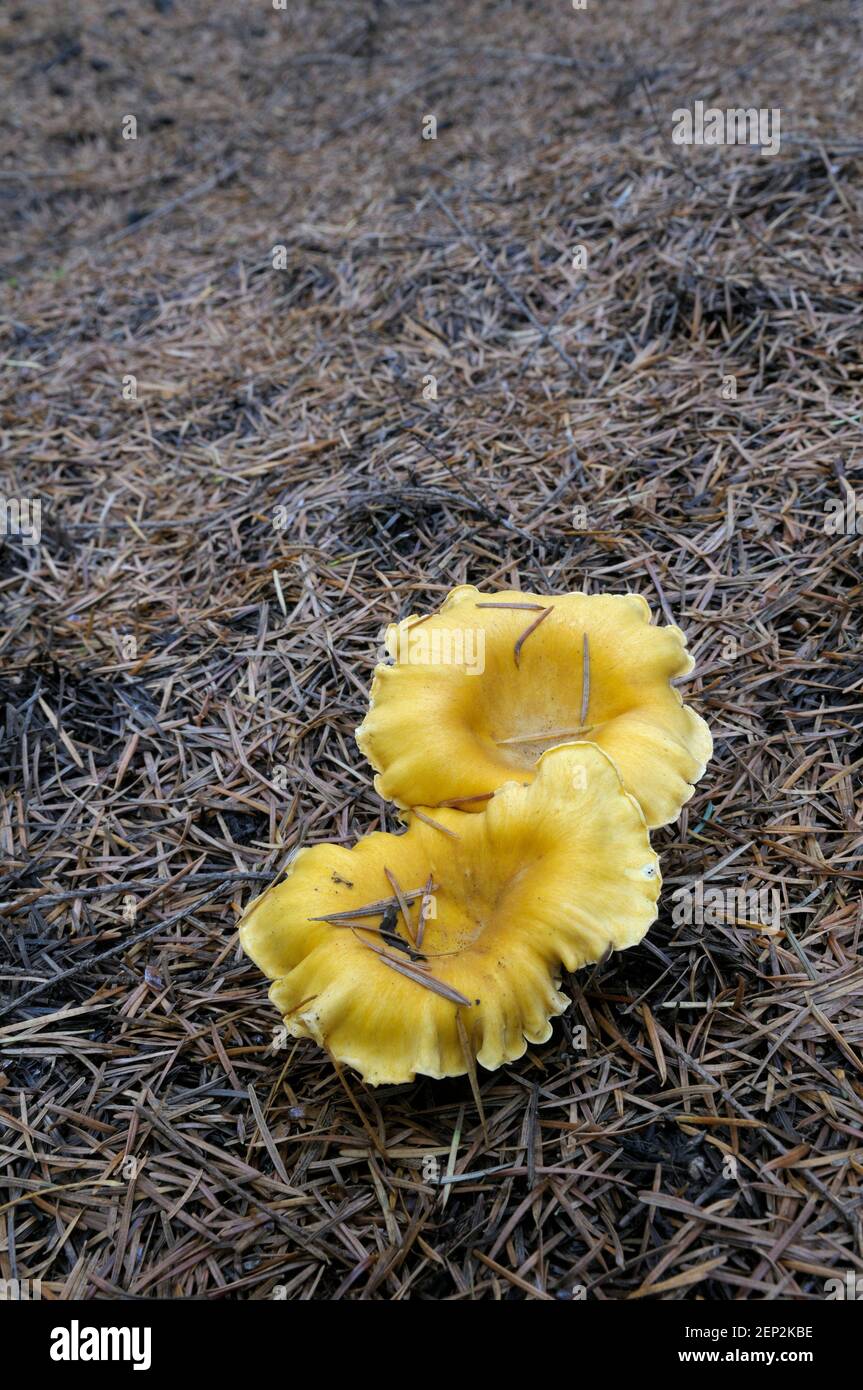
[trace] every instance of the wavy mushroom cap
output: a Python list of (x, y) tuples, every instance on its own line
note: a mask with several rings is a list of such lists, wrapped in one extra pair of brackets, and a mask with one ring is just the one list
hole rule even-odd
[[(373, 833), (349, 849), (326, 843), (299, 851), (284, 880), (256, 899), (239, 925), (242, 947), (274, 983), (269, 991), (292, 1036), (313, 1038), (372, 1084), (406, 1082), (419, 1073), (437, 1078), (465, 1074), (477, 1059), (488, 1070), (520, 1057), (530, 1043), (544, 1043), (551, 1035), (551, 1022), (570, 1002), (558, 990), (561, 966), (571, 971), (639, 941), (655, 918), (661, 877), (639, 806), (624, 789), (611, 760), (590, 743), (575, 743), (544, 754), (529, 787), (510, 782), (498, 791), (481, 817), (450, 809), (434, 813), (437, 826), (413, 814), (403, 834)], [(431, 883), (431, 912), (419, 895)], [(401, 894), (410, 929), (393, 891)]]
[(413, 615), (386, 630), (387, 651), (395, 664), (376, 667), (367, 716), (355, 735), (358, 745), (378, 773), (374, 784), (381, 795), (400, 806), (456, 804), (463, 810), (484, 810), (487, 795), (512, 778), (530, 782), (544, 750), (577, 738), (587, 738), (612, 756), (627, 788), (636, 796), (651, 829), (674, 821), (713, 752), (708, 725), (684, 701), (669, 681), (689, 673), (694, 664), (679, 627), (650, 625), (650, 609), (642, 596), (568, 594), (552, 597), (514, 591), (485, 595), (471, 585), (453, 589), (438, 612), (424, 619)]

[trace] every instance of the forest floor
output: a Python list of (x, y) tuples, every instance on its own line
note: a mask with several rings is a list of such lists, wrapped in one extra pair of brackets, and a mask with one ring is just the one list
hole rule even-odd
[[(42, 1278), (44, 1297), (451, 1299), (823, 1298), (825, 1279), (862, 1268), (863, 959), (861, 955), (861, 546), (853, 507), (861, 495), (861, 154), (861, 7), (854, 2), (538, 4), (480, 0), (352, 5), (61, 0), (7, 9), (0, 25), (0, 79), (8, 101), (0, 126), (0, 445), (7, 534), (0, 550), (0, 686), (3, 714), (0, 918), (0, 1278)], [(306, 1040), (281, 1048), (263, 977), (238, 948), (237, 915), (299, 845), (397, 827), (354, 743), (385, 623), (432, 607), (461, 581), (494, 588), (643, 592), (659, 620), (680, 623), (698, 660), (685, 696), (712, 724), (716, 755), (677, 824), (655, 834), (666, 884), (658, 922), (640, 945), (563, 983), (574, 999), (548, 1044), (480, 1080), (485, 1129), (467, 1079), (370, 1089)], [(673, 111), (695, 103), (781, 110), (781, 150), (672, 143)], [(771, 893), (770, 921), (674, 922), (673, 888), (699, 882)]]

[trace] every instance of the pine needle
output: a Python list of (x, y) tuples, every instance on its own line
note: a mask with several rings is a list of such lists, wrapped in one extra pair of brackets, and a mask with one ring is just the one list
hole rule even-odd
[(475, 606), (482, 609), (513, 609), (530, 611), (543, 610), (543, 605), (530, 603), (504, 602), (486, 602), (482, 603), (477, 603)]
[(456, 1014), (456, 1023), (463, 1056), (468, 1074), (471, 1088), (483, 1131), (484, 1140), (487, 1147), (489, 1143), (488, 1129), (477, 1076), (476, 1061), (464, 1021), (459, 1009)]
[[(394, 897), (379, 900), (344, 911), (310, 918), (309, 921), (321, 921), (330, 923), (347, 922), (368, 917), (381, 916), (388, 908), (399, 905), (398, 899)], [(426, 889), (422, 887), (402, 893), (404, 898), (408, 903), (422, 897)]]
[(438, 830), (453, 839), (459, 840), (460, 836), (455, 832), (441, 824), (427, 815), (416, 807), (411, 807), (412, 814), (429, 826)]
[(597, 726), (590, 725), (573, 729), (563, 729), (544, 731), (514, 736), (506, 739), (495, 741), (498, 746), (509, 746), (533, 742), (538, 742), (555, 739), (577, 738), (592, 731)]
[(414, 982), (460, 1006), (471, 1007), (471, 1001), (450, 986), (430, 975), (424, 974), (416, 967), (412, 967), (401, 961), (395, 959), (380, 949), (369, 944), (369, 949), (374, 950), (384, 964)]
[[(446, 1178), (452, 1178), (455, 1170), (455, 1165), (463, 1127), (465, 1107), (461, 1104), (458, 1114), (449, 1151), (446, 1173)], [(446, 1207), (453, 1184), (449, 1182), (445, 1186), (441, 1207)]]
[(539, 615), (527, 628), (516, 641), (514, 649), (514, 654), (515, 664), (517, 668), (520, 666), (520, 656), (523, 645), (528, 638), (553, 611), (551, 606), (542, 610)]
[(387, 947), (377, 945), (368, 941), (362, 941), (363, 945), (385, 960), (391, 963), (404, 966), (410, 970), (420, 972), (425, 976), (430, 972), (431, 967), (425, 963), (426, 957), (422, 957), (422, 964), (414, 960), (406, 961), (400, 956), (393, 955)]
[(415, 944), (414, 933), (407, 902), (395, 874), (384, 865), (384, 872), (394, 892), (405, 926), (409, 940)]
[(458, 798), (453, 798), (436, 803), (437, 807), (442, 808), (456, 808), (463, 805), (490, 800), (493, 796), (495, 792), (491, 792)]
[(581, 725), (586, 725), (590, 696), (590, 658), (589, 639), (586, 632), (583, 636), (582, 692), (582, 696), (580, 716)]

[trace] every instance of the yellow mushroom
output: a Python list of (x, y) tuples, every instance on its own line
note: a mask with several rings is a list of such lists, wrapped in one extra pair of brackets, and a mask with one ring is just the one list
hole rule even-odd
[(481, 817), (450, 809), (412, 814), (403, 834), (372, 833), (350, 849), (327, 843), (299, 850), (284, 879), (252, 903), (239, 925), (242, 947), (273, 982), (269, 993), (292, 1036), (313, 1038), (372, 1084), (406, 1082), (419, 1073), (437, 1078), (465, 1074), (477, 1059), (489, 1070), (522, 1056), (528, 1043), (544, 1043), (551, 1035), (551, 1022), (570, 1002), (559, 991), (561, 969), (572, 971), (639, 941), (655, 918), (661, 876), (640, 808), (623, 787), (612, 761), (591, 743), (573, 743), (542, 755), (530, 786), (510, 782), (497, 791)]
[(708, 725), (683, 700), (670, 680), (686, 675), (695, 665), (677, 626), (651, 626), (649, 606), (641, 596), (567, 594), (550, 597), (514, 591), (485, 595), (470, 585), (453, 589), (438, 612), (423, 619), (413, 615), (387, 629), (386, 646), (393, 663), (376, 667), (368, 714), (356, 734), (357, 743), (378, 773), (374, 783), (380, 794), (401, 807), (455, 805), (464, 810), (484, 810), (489, 794), (509, 779), (532, 780), (542, 751), (566, 741), (584, 737), (604, 749), (615, 761), (627, 789), (637, 797), (650, 829), (673, 822), (713, 753)]

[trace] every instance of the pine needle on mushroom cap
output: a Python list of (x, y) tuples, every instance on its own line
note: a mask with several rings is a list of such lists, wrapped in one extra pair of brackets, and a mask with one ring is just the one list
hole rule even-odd
[(355, 738), (376, 771), (376, 790), (402, 808), (456, 806), (465, 811), (484, 812), (490, 794), (512, 777), (529, 782), (544, 749), (587, 736), (613, 758), (628, 789), (637, 797), (651, 829), (672, 822), (691, 795), (713, 751), (707, 723), (683, 702), (672, 681), (689, 673), (694, 665), (679, 627), (651, 625), (649, 607), (641, 595), (570, 593), (551, 597), (509, 590), (489, 597), (470, 585), (454, 589), (411, 644), (409, 633), (417, 621), (410, 617), (387, 630), (387, 648), (395, 664), (376, 667), (368, 713)]
[[(456, 839), (415, 817), (403, 834), (370, 834), (351, 849), (329, 843), (302, 849), (284, 879), (251, 904), (240, 925), (241, 945), (273, 983), (269, 994), (293, 1036), (316, 1039), (339, 1062), (354, 1066), (370, 1084), (408, 1081), (418, 1073), (439, 1077), (465, 1074), (464, 1037), (470, 1035), (479, 1065), (491, 1070), (522, 1055), (528, 1044), (547, 1041), (552, 1019), (569, 1004), (558, 988), (560, 974), (599, 960), (610, 945), (617, 951), (638, 942), (655, 917), (660, 878), (641, 810), (624, 788), (610, 758), (588, 742), (565, 745), (542, 755), (530, 786), (512, 782), (499, 789), (482, 815), (448, 809), (435, 813)], [(414, 943), (393, 897), (386, 896), (394, 879), (403, 900), (422, 894)], [(376, 903), (403, 942), (380, 932), (367, 910)], [(458, 1022), (458, 1009), (470, 1018), (467, 1035)]]

